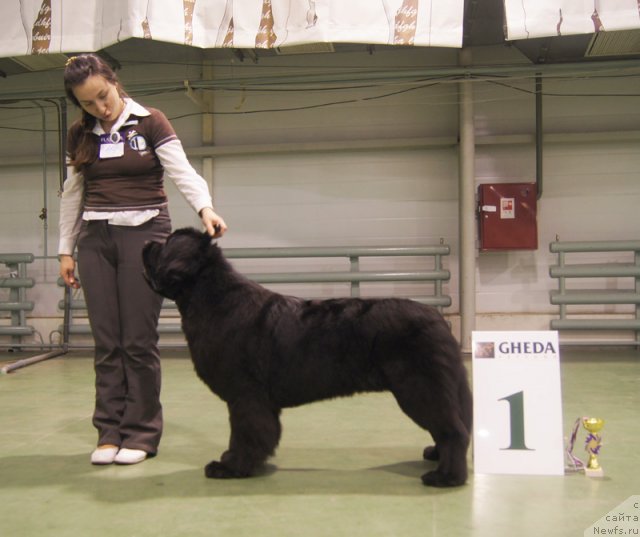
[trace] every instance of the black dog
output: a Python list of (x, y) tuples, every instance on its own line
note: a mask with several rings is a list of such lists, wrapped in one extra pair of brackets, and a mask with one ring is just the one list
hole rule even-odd
[(370, 391), (391, 391), (403, 411), (416, 423), (431, 433), (436, 446), (424, 449), (423, 458), (439, 461), (438, 468), (421, 476), (425, 485), (445, 487), (465, 484), (467, 477), (466, 455), (471, 431), (472, 398), (458, 345), (441, 315), (433, 308), (405, 299), (356, 299), (306, 300), (277, 294), (247, 279), (234, 270), (207, 234), (191, 229), (179, 229), (164, 244), (150, 243), (145, 246), (143, 256), (147, 279), (154, 290), (177, 303), (197, 375), (228, 405), (231, 429), (229, 448), (218, 461), (212, 461), (205, 468), (206, 476), (214, 478), (238, 478), (253, 475), (274, 452), (281, 436), (280, 409), (320, 400)]

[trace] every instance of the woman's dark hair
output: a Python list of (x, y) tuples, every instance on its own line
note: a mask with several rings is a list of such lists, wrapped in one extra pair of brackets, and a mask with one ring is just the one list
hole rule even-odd
[(121, 87), (117, 75), (107, 62), (97, 55), (89, 53), (71, 57), (67, 62), (64, 71), (64, 86), (65, 92), (70, 101), (83, 110), (79, 125), (73, 125), (70, 135), (73, 139), (72, 147), (69, 155), (71, 164), (79, 171), (92, 162), (97, 158), (98, 145), (97, 141), (91, 133), (96, 123), (96, 118), (83, 109), (73, 92), (73, 88), (84, 83), (91, 76), (96, 75), (101, 76), (106, 80), (116, 86), (121, 97), (128, 96)]

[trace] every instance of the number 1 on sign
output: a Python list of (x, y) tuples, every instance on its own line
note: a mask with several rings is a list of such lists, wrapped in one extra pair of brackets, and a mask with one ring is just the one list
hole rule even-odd
[(532, 450), (525, 445), (524, 410), (524, 392), (520, 391), (506, 397), (499, 399), (499, 401), (506, 401), (509, 403), (510, 413), (510, 446), (506, 448), (501, 448), (504, 450)]

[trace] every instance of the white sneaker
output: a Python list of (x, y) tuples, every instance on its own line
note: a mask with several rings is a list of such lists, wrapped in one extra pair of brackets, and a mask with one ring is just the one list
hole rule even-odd
[(142, 450), (123, 448), (118, 451), (118, 452), (113, 461), (117, 464), (126, 465), (136, 464), (144, 461), (147, 457), (147, 453)]
[(115, 446), (108, 447), (99, 447), (94, 450), (91, 455), (90, 459), (92, 464), (97, 465), (107, 465), (113, 463), (119, 451), (119, 448)]

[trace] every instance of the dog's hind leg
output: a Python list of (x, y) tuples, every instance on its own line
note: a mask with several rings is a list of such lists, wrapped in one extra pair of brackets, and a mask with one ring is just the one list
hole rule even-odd
[(205, 476), (217, 479), (250, 477), (263, 465), (267, 458), (273, 454), (281, 436), (281, 426), (279, 418), (279, 409), (271, 407), (265, 399), (249, 398), (245, 397), (228, 404), (231, 429), (231, 435), (229, 448), (221, 457), (220, 461), (211, 461), (205, 468)]
[[(459, 385), (459, 396), (461, 419), (470, 435), (472, 431), (472, 420), (473, 408), (472, 395), (470, 389), (465, 379)], [(440, 457), (437, 445), (424, 447), (423, 458), (430, 461), (438, 461)]]
[(423, 475), (422, 480), (425, 485), (440, 487), (463, 485), (467, 478), (467, 464), (466, 455), (470, 439), (470, 433), (464, 420), (458, 393), (449, 393), (439, 384), (419, 373), (414, 373), (391, 381), (391, 390), (402, 410), (417, 424), (430, 432), (435, 441), (435, 447), (426, 449), (424, 453), (425, 458), (439, 461), (438, 468)]
[(439, 460), (439, 465), (435, 471), (428, 472), (422, 476), (422, 480), (425, 485), (436, 486), (449, 486), (465, 484), (467, 477), (467, 462), (466, 457), (471, 435), (472, 419), (472, 396), (465, 378), (460, 383), (457, 394), (458, 398), (453, 400), (448, 415), (445, 411), (431, 428), (432, 435), (435, 441), (435, 445), (431, 450), (428, 446), (424, 451), (424, 457), (428, 460)]

